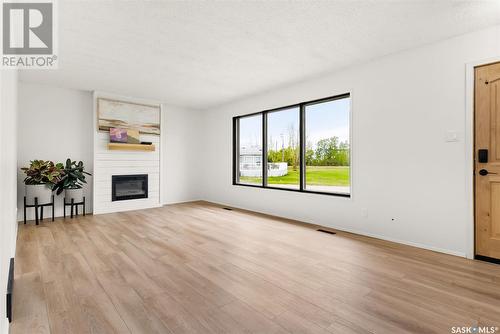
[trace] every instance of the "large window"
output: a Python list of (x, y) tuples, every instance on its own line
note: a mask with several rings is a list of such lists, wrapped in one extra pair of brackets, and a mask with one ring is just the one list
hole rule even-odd
[(233, 118), (234, 147), (233, 184), (306, 192), (350, 196), (350, 94), (343, 95), (300, 104)]
[(300, 138), (299, 120), (300, 112), (298, 107), (290, 108), (267, 113), (267, 186), (296, 189), (300, 189)]
[(319, 192), (350, 193), (350, 169), (349, 128), (350, 98), (344, 98), (323, 102), (307, 104), (305, 106), (305, 189)]
[(239, 154), (238, 169), (238, 183), (245, 184), (258, 185), (262, 184), (262, 163), (263, 159), (262, 130), (262, 114), (245, 117), (241, 117), (239, 120), (238, 134), (239, 132), (238, 150)]

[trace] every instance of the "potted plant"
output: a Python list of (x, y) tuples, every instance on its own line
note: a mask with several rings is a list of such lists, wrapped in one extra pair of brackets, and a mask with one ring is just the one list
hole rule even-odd
[(52, 189), (59, 181), (63, 172), (62, 170), (63, 166), (62, 164), (55, 164), (51, 161), (39, 160), (30, 161), (30, 166), (21, 168), (22, 171), (26, 174), (26, 178), (24, 179), (27, 205), (34, 205), (35, 197), (38, 198), (38, 204), (46, 204), (51, 202)]
[(85, 175), (92, 175), (84, 170), (84, 166), (82, 161), (77, 162), (72, 160), (68, 158), (65, 165), (63, 169), (63, 174), (58, 183), (54, 187), (54, 191), (56, 191), (57, 195), (61, 194), (64, 189), (65, 193), (65, 199), (67, 203), (70, 203), (73, 198), (74, 203), (79, 203), (83, 202), (83, 185), (87, 183), (85, 179)]

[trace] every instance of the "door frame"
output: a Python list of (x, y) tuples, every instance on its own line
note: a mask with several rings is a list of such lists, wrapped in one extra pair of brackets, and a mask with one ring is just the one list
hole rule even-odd
[(474, 117), (475, 113), (474, 102), (475, 71), (475, 67), (500, 62), (500, 56), (493, 57), (466, 63), (466, 92), (465, 100), (466, 106), (464, 142), (465, 142), (465, 156), (466, 166), (465, 170), (466, 174), (465, 180), (467, 220), (466, 229), (466, 258), (474, 259), (475, 251), (475, 202), (474, 179), (474, 138), (475, 130)]

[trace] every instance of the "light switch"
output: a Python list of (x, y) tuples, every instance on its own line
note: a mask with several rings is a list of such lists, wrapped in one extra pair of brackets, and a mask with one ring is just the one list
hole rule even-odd
[(458, 135), (457, 131), (447, 131), (445, 135), (445, 141), (448, 142), (459, 142)]

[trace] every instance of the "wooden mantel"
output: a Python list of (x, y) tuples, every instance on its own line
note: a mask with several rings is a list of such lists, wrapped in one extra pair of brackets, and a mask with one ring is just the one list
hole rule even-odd
[(123, 143), (109, 143), (108, 145), (108, 149), (111, 150), (116, 150), (137, 151), (155, 151), (155, 145), (151, 144), (152, 145), (133, 144)]

